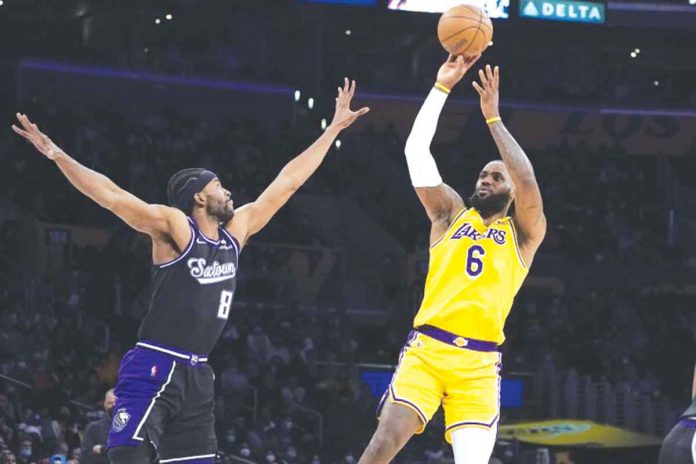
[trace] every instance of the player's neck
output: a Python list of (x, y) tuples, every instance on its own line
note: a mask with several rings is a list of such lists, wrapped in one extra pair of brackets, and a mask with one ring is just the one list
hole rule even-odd
[(219, 240), (219, 226), (217, 218), (212, 217), (208, 215), (203, 211), (194, 211), (192, 216), (198, 226), (199, 230), (208, 238), (214, 241)]
[(486, 217), (481, 216), (484, 225), (487, 227), (499, 220), (502, 219), (507, 216), (507, 209), (504, 211), (498, 212)]

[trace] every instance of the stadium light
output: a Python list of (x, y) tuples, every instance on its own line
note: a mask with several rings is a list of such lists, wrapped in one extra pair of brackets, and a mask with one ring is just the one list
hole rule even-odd
[(349, 29), (347, 29), (346, 28), (345, 33), (346, 36), (350, 36), (352, 33), (353, 32)]
[(642, 51), (638, 48), (635, 48), (634, 51), (634, 53), (638, 54)]
[(633, 52), (632, 51), (630, 55), (632, 58), (636, 58), (637, 57), (637, 53)]
[(327, 121), (324, 117), (321, 121), (321, 128), (322, 130), (326, 130), (327, 126)]
[(171, 21), (173, 19), (173, 15), (171, 14), (167, 14), (165, 17), (166, 19)]
[[(659, 81), (657, 80), (654, 81), (654, 86), (657, 87), (659, 86)], [(695, 1), (696, 1), (696, 0), (693, 0)]]
[(696, 5), (696, 0), (689, 0), (689, 4), (694, 5)]
[(492, 41), (490, 41), (488, 45), (491, 46), (493, 46), (494, 42)]
[(155, 24), (159, 25), (161, 22), (162, 21), (158, 18), (155, 19)]
[(0, 6), (3, 6), (4, 3), (3, 0), (0, 0)]
[(314, 100), (311, 96), (307, 101), (308, 107), (310, 110), (313, 109), (314, 105)]
[(338, 150), (340, 150), (342, 143), (340, 140), (336, 140), (335, 145)]
[(301, 91), (299, 90), (295, 90), (294, 95), (295, 102), (299, 102), (301, 98)]

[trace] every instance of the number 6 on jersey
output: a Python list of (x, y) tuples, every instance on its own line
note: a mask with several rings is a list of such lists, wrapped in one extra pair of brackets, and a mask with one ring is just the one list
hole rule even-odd
[(479, 276), (483, 270), (483, 262), (481, 259), (485, 254), (485, 249), (478, 245), (474, 245), (469, 248), (467, 254), (466, 271), (469, 276), (474, 278)]
[(221, 319), (227, 320), (228, 318), (231, 306), (233, 300), (234, 292), (230, 291), (222, 290), (220, 298), (220, 305), (219, 305), (217, 317)]

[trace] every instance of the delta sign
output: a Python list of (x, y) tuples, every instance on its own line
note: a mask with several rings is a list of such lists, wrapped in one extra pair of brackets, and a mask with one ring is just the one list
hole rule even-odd
[(587, 23), (601, 24), (605, 22), (606, 16), (606, 8), (604, 3), (585, 1), (559, 0), (520, 0), (520, 16), (526, 18)]

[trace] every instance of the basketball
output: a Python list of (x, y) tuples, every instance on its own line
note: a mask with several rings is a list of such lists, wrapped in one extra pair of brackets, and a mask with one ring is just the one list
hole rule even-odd
[(483, 9), (473, 5), (458, 5), (445, 12), (441, 17), (438, 24), (438, 38), (444, 49), (449, 53), (456, 56), (461, 55), (468, 56), (480, 54), (487, 48), (493, 37), (493, 27), (490, 18)]

